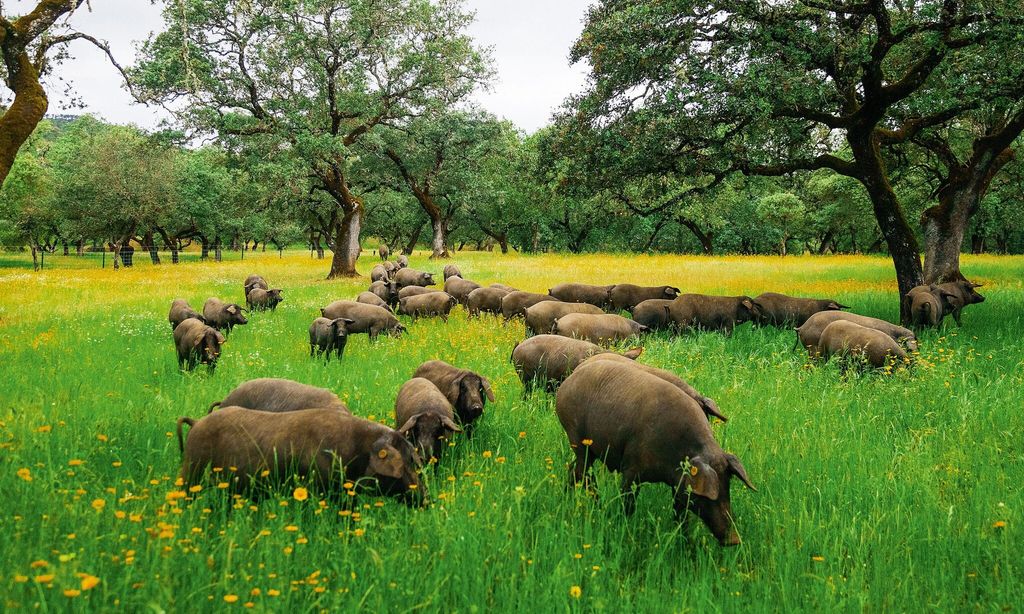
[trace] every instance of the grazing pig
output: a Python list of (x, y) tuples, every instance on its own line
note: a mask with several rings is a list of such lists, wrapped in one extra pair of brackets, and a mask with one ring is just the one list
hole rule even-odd
[(330, 408), (347, 413), (352, 413), (336, 394), (326, 389), (286, 379), (274, 378), (260, 378), (244, 382), (234, 389), (222, 400), (211, 404), (208, 413), (218, 406), (225, 407), (235, 406), (253, 410), (279, 413), (314, 408)]
[(636, 305), (632, 311), (632, 318), (636, 321), (652, 330), (660, 330), (669, 328), (672, 324), (667, 307), (674, 301), (667, 299), (648, 299)]
[(558, 335), (586, 340), (599, 344), (609, 344), (648, 332), (647, 327), (634, 321), (615, 314), (570, 313), (557, 319), (552, 328), (551, 332)]
[(389, 275), (386, 269), (383, 265), (378, 264), (373, 266), (370, 273), (371, 282), (386, 281), (389, 279)]
[(481, 311), (497, 314), (501, 314), (501, 299), (511, 291), (491, 286), (486, 288), (479, 288), (472, 291), (467, 296), (466, 307), (470, 316), (478, 316)]
[(323, 356), (329, 361), (333, 352), (339, 360), (343, 358), (344, 349), (347, 343), (348, 326), (353, 324), (353, 320), (341, 317), (332, 319), (320, 317), (314, 320), (309, 328), (310, 356)]
[(393, 313), (393, 311), (387, 303), (376, 294), (370, 291), (365, 291), (357, 295), (356, 302), (378, 306), (388, 310), (388, 311)]
[(826, 326), (835, 321), (841, 320), (853, 322), (866, 327), (881, 331), (897, 342), (905, 344), (908, 351), (917, 351), (918, 345), (915, 334), (909, 329), (876, 318), (838, 311), (825, 311), (813, 315), (800, 327), (796, 329), (797, 335), (797, 342), (805, 347), (812, 357), (817, 353), (821, 335)]
[(400, 254), (396, 259), (396, 269), (402, 269), (407, 268), (409, 265), (408, 257), (404, 254)]
[(203, 314), (207, 324), (219, 330), (226, 330), (229, 334), (235, 325), (247, 325), (247, 319), (243, 314), (243, 310), (239, 305), (226, 303), (215, 297), (211, 297), (204, 304)]
[(716, 402), (708, 397), (702, 395), (684, 380), (668, 370), (658, 368), (640, 363), (619, 354), (607, 352), (594, 355), (582, 362), (580, 366), (593, 362), (605, 360), (631, 365), (655, 376), (677, 387), (699, 405), (709, 421), (713, 416), (724, 422), (728, 420), (721, 412)]
[(382, 261), (386, 261), (390, 255), (390, 251), (389, 247), (385, 244), (381, 244), (378, 249), (379, 256)]
[(446, 282), (450, 277), (456, 276), (461, 277), (462, 275), (460, 269), (455, 264), (449, 264), (444, 267), (443, 272), (443, 278)]
[(707, 330), (721, 331), (729, 336), (737, 325), (750, 321), (757, 317), (758, 309), (751, 298), (746, 296), (716, 296), (696, 294), (683, 294), (676, 298), (667, 308), (668, 314), (674, 324), (681, 329), (693, 328)]
[(570, 313), (603, 314), (603, 310), (598, 306), (584, 302), (576, 302), (544, 301), (527, 308), (524, 313), (527, 331), (531, 334), (546, 334), (551, 333), (557, 319)]
[(467, 435), (471, 435), (474, 422), (482, 415), (486, 401), (495, 402), (495, 397), (488, 379), (468, 369), (461, 369), (440, 360), (433, 360), (421, 364), (413, 375), (414, 378), (424, 378), (432, 382), (445, 396), (454, 409), (459, 421), (466, 431)]
[(468, 295), (474, 290), (481, 288), (479, 284), (462, 278), (459, 276), (453, 276), (446, 279), (444, 283), (444, 291), (455, 298), (458, 302), (468, 309)]
[(282, 293), (282, 289), (273, 289), (267, 290), (260, 288), (253, 288), (249, 293), (246, 300), (249, 309), (258, 311), (267, 310), (275, 311), (278, 304), (283, 301)]
[(501, 300), (501, 311), (506, 323), (514, 317), (524, 317), (526, 309), (540, 302), (549, 301), (559, 301), (556, 298), (546, 294), (540, 294), (521, 291), (513, 291), (506, 294)]
[(961, 281), (938, 284), (937, 287), (940, 291), (944, 291), (956, 297), (955, 299), (950, 299), (951, 307), (951, 313), (957, 325), (961, 326), (961, 312), (966, 305), (976, 304), (984, 302), (985, 297), (977, 292), (975, 288), (982, 287), (983, 284), (977, 284), (962, 279)]
[(383, 266), (388, 276), (388, 279), (392, 278), (394, 274), (398, 269), (394, 262), (389, 261), (385, 261), (380, 265)]
[(396, 272), (394, 279), (399, 289), (411, 286), (417, 286), (426, 287), (436, 285), (431, 273), (429, 273), (407, 268), (403, 268)]
[(586, 303), (605, 310), (610, 304), (610, 295), (615, 285), (598, 286), (579, 283), (561, 283), (549, 289), (548, 294), (563, 302), (572, 303)]
[(939, 327), (946, 315), (955, 310), (960, 303), (960, 296), (933, 284), (918, 286), (912, 289), (907, 295), (912, 324), (916, 327)]
[(399, 298), (399, 291), (394, 281), (377, 281), (370, 285), (369, 290), (387, 304), (393, 307), (397, 305)]
[(755, 320), (757, 324), (768, 326), (802, 326), (810, 316), (821, 311), (840, 310), (850, 308), (831, 299), (817, 299), (793, 297), (773, 292), (766, 292), (755, 297), (753, 301), (758, 310)]
[(254, 288), (260, 288), (265, 290), (270, 288), (270, 286), (262, 276), (253, 274), (247, 277), (244, 283), (244, 295), (248, 296), (249, 292)]
[(680, 293), (680, 289), (670, 286), (645, 287), (632, 284), (619, 284), (613, 287), (609, 297), (612, 308), (616, 311), (626, 310), (630, 311), (641, 302), (651, 299), (675, 299)]
[(730, 478), (736, 475), (750, 490), (754, 489), (740, 460), (734, 455), (725, 453), (715, 440), (705, 416), (695, 401), (671, 383), (633, 366), (610, 361), (598, 361), (578, 367), (559, 388), (556, 399), (556, 412), (576, 458), (570, 469), (570, 480), (584, 483), (589, 477), (594, 461), (601, 460), (608, 470), (622, 472), (621, 491), (626, 515), (631, 515), (635, 508), (635, 485), (648, 482), (668, 484), (673, 490), (675, 515), (681, 522), (688, 510), (697, 515), (722, 545), (737, 545), (740, 541), (734, 526), (730, 497)]
[(428, 379), (416, 377), (404, 383), (397, 396), (395, 406), (396, 430), (410, 440), (418, 450), (422, 459), (426, 462), (433, 458), (440, 458), (451, 434), (463, 430), (455, 423), (453, 409), (451, 404), (443, 393)]
[[(280, 484), (295, 475), (314, 478), (317, 487), (327, 494), (341, 496), (346, 482), (360, 484), (363, 478), (374, 478), (381, 492), (404, 498), (408, 504), (425, 504), (426, 494), (418, 475), (420, 461), (413, 446), (398, 432), (384, 425), (347, 414), (334, 408), (318, 408), (278, 413), (234, 407), (226, 407), (195, 421), (187, 417), (178, 419), (178, 439), (183, 451), (181, 478), (184, 491), (200, 482), (207, 467), (231, 469), (229, 483), (231, 491), (244, 493), (258, 483)], [(192, 428), (183, 441), (182, 424), (189, 424)]]
[(819, 340), (817, 354), (827, 360), (833, 356), (848, 357), (862, 357), (869, 364), (877, 368), (885, 367), (891, 361), (907, 361), (907, 353), (893, 338), (881, 331), (863, 326), (847, 320), (838, 320), (825, 327)]
[(398, 291), (398, 300), (409, 297), (436, 292), (438, 292), (438, 290), (430, 288), (426, 288), (421, 286), (407, 286)]
[[(582, 362), (591, 356), (610, 352), (610, 350), (590, 342), (551, 334), (542, 334), (527, 339), (517, 345), (511, 355), (511, 360), (524, 387), (524, 394), (528, 393), (538, 384), (542, 385), (551, 392)], [(640, 347), (625, 351), (622, 355), (634, 361), (644, 351)]]
[(198, 363), (207, 364), (210, 371), (214, 370), (221, 351), (221, 347), (226, 341), (224, 336), (217, 330), (196, 318), (187, 318), (175, 327), (173, 334), (178, 359), (179, 367), (188, 370), (193, 370)]
[(205, 324), (205, 318), (191, 307), (185, 299), (178, 298), (173, 301), (169, 312), (168, 319), (173, 330), (183, 321), (189, 318), (196, 318)]
[(438, 316), (447, 323), (450, 311), (457, 302), (455, 298), (444, 292), (436, 291), (400, 299), (398, 314), (411, 315), (415, 321), (420, 317)]
[(372, 341), (382, 332), (395, 336), (401, 335), (406, 329), (397, 319), (394, 314), (378, 306), (344, 300), (338, 300), (321, 309), (321, 315), (327, 319), (346, 318), (353, 322), (345, 324), (348, 334), (367, 333)]

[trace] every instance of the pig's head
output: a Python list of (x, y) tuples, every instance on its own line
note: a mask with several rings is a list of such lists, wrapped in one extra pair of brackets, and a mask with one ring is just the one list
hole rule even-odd
[(669, 299), (676, 299), (681, 292), (679, 288), (668, 286), (663, 287), (663, 292), (664, 298)]
[(976, 291), (975, 289), (982, 286), (984, 284), (979, 284), (967, 281), (961, 281), (960, 284), (961, 292), (965, 298), (965, 304), (975, 304), (984, 302), (985, 297)]
[(421, 481), (419, 473), (421, 461), (411, 443), (397, 431), (389, 430), (389, 432), (377, 439), (372, 446), (367, 471), (367, 475), (376, 479), (382, 492), (389, 495), (401, 497), (410, 505), (426, 505), (425, 487)]
[(757, 321), (762, 317), (763, 313), (760, 307), (755, 303), (751, 297), (746, 296), (742, 296), (738, 298), (736, 314), (736, 324), (739, 324), (750, 321)]
[(844, 305), (834, 300), (828, 299), (823, 301), (822, 300), (820, 306), (822, 310), (829, 311), (836, 311), (845, 309), (849, 309), (849, 306)]
[(243, 313), (243, 309), (237, 304), (230, 304), (225, 307), (225, 311), (228, 315), (228, 320), (231, 325), (245, 325), (248, 321)]
[(756, 490), (750, 481), (742, 464), (736, 456), (720, 452), (707, 456), (698, 455), (691, 458), (688, 467), (681, 468), (680, 487), (676, 493), (677, 501), (677, 509), (685, 508), (697, 515), (723, 547), (738, 545), (741, 541), (733, 523), (730, 498), (730, 480), (734, 475), (752, 490)]
[[(399, 337), (407, 332), (407, 328), (402, 324), (396, 320), (391, 327), (387, 330), (388, 335), (394, 337)], [(401, 308), (400, 308), (398, 313), (402, 313)]]
[(423, 273), (420, 278), (421, 284), (424, 287), (432, 286), (436, 283), (431, 273)]
[(207, 327), (202, 335), (197, 337), (194, 343), (195, 348), (199, 355), (200, 362), (204, 364), (214, 365), (217, 361), (221, 352), (221, 347), (226, 341), (225, 337), (215, 329)]
[(452, 381), (447, 390), (442, 391), (453, 405), (457, 415), (463, 424), (469, 424), (478, 418), (482, 413), (487, 399), (493, 403), (495, 398), (488, 379), (472, 372), (466, 371)]
[(414, 446), (419, 452), (421, 458), (427, 463), (432, 458), (440, 457), (442, 451), (453, 433), (462, 432), (462, 430), (450, 417), (433, 413), (421, 413), (411, 417), (399, 430)]
[(268, 301), (271, 305), (275, 306), (280, 303), (283, 302), (282, 289), (272, 289), (268, 291)]

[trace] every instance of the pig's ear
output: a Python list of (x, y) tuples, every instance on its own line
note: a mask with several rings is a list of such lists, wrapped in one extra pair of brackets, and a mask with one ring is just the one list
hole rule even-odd
[(226, 339), (223, 334), (219, 331), (215, 331), (216, 336), (218, 343), (222, 344), (226, 343)]
[(644, 349), (643, 347), (637, 347), (626, 351), (622, 355), (632, 360), (636, 360), (643, 353)]
[(848, 309), (849, 307), (841, 304), (835, 301), (831, 301), (828, 305), (828, 308), (832, 310), (837, 310)]
[(402, 476), (403, 462), (400, 454), (398, 450), (388, 444), (375, 445), (370, 458), (369, 469), (373, 474), (397, 479)]
[(456, 424), (450, 417), (444, 416), (442, 419), (442, 424), (448, 429), (454, 432), (461, 432), (464, 430)]
[(686, 481), (693, 493), (707, 498), (713, 500), (717, 500), (719, 496), (719, 478), (716, 471), (707, 464), (703, 459), (698, 456), (690, 459), (690, 466), (686, 477)]
[(756, 489), (751, 482), (740, 460), (734, 454), (727, 454), (726, 457), (730, 471), (735, 475), (751, 490), (756, 492)]
[(238, 312), (238, 308), (234, 305), (229, 305), (226, 310), (229, 313), (233, 315), (237, 313)]
[(495, 402), (495, 396), (492, 390), (491, 385), (488, 379), (482, 376), (480, 379), (484, 390), (485, 395), (490, 402)]
[(410, 431), (414, 428), (421, 414), (417, 414), (408, 419), (405, 424), (404, 424), (398, 429), (398, 433), (404, 436)]
[(741, 304), (751, 311), (753, 311), (754, 307), (754, 305), (753, 301), (749, 298), (744, 298), (741, 302)]

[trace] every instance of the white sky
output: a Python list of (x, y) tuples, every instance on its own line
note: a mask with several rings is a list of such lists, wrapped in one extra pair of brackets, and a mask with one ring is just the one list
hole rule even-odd
[[(552, 112), (570, 94), (582, 89), (586, 69), (581, 65), (570, 67), (568, 61), (570, 47), (580, 33), (585, 11), (591, 0), (465, 0), (466, 7), (477, 12), (477, 20), (470, 30), (478, 44), (492, 47), (497, 75), (492, 91), (479, 93), (476, 97), (479, 104), (499, 117), (511, 120), (522, 129), (531, 132), (548, 123)], [(75, 59), (64, 64), (58, 72), (74, 85), (74, 91), (86, 106), (85, 110), (114, 123), (133, 123), (146, 128), (154, 128), (160, 119), (157, 109), (134, 104), (122, 85), (116, 70), (109, 65), (102, 53), (87, 43), (78, 42), (72, 48)], [(73, 24), (79, 30), (109, 42), (116, 59), (126, 67), (134, 62), (135, 43), (161, 28), (160, 5), (154, 5), (148, 0), (91, 0), (92, 11), (81, 10), (74, 15)], [(50, 114), (84, 112), (65, 108), (68, 100), (61, 85), (50, 78)], [(36, 3), (28, 0), (3, 1), (6, 14), (23, 13)]]

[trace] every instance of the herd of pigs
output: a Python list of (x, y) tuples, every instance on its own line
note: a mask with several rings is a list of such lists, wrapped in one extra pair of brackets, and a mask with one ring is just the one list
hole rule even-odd
[[(431, 273), (410, 269), (405, 257), (373, 267), (371, 287), (353, 300), (338, 300), (324, 307), (309, 328), (310, 356), (341, 359), (349, 334), (399, 335), (406, 330), (397, 315), (447, 318), (454, 305), (462, 305), (471, 317), (487, 313), (525, 320), (527, 336), (510, 354), (526, 394), (539, 384), (556, 395), (556, 412), (576, 458), (570, 469), (570, 482), (588, 485), (592, 463), (599, 458), (609, 470), (620, 472), (622, 497), (627, 515), (633, 511), (636, 484), (665, 483), (673, 489), (675, 514), (681, 522), (689, 510), (698, 516), (723, 546), (740, 543), (731, 515), (729, 484), (734, 476), (750, 489), (754, 488), (740, 460), (717, 445), (709, 425), (712, 419), (727, 420), (717, 405), (674, 373), (637, 362), (641, 346), (617, 354), (608, 346), (658, 329), (719, 331), (728, 335), (741, 323), (795, 328), (798, 342), (815, 358), (841, 357), (848, 364), (877, 367), (911, 361), (918, 342), (912, 330), (878, 319), (850, 313), (836, 300), (799, 298), (769, 292), (753, 298), (684, 294), (670, 286), (560, 284), (541, 295), (498, 284), (485, 287), (464, 278), (455, 264), (444, 267), (444, 291), (429, 289), (436, 284)], [(396, 395), (394, 428), (354, 416), (334, 392), (285, 379), (263, 378), (242, 383), (200, 419), (179, 418), (177, 433), (183, 456), (181, 476), (185, 488), (199, 483), (208, 468), (231, 468), (234, 490), (254, 494), (253, 488), (297, 476), (310, 478), (326, 493), (341, 493), (343, 483), (365, 484), (420, 506), (428, 501), (419, 473), (424, 463), (440, 459), (456, 432), (468, 436), (494, 394), (487, 377), (434, 359), (421, 365)], [(242, 306), (210, 297), (199, 314), (182, 299), (174, 300), (169, 316), (181, 368), (216, 365), (226, 333), (247, 322)], [(948, 313), (959, 323), (962, 308), (985, 299), (967, 281), (914, 288), (905, 298), (917, 326), (937, 326)], [(271, 289), (263, 277), (252, 275), (243, 283), (248, 310), (273, 310), (282, 300), (281, 289)]]

